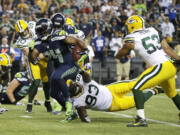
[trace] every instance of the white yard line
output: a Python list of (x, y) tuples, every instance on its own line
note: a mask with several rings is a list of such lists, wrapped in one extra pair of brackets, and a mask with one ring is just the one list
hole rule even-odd
[[(173, 123), (162, 121), (150, 119), (146, 119), (149, 121), (157, 123), (162, 124), (168, 125), (176, 127), (180, 127), (180, 125), (178, 125)], [(128, 118), (133, 118), (133, 116), (125, 114), (116, 113), (112, 112), (102, 112), (105, 113), (115, 115), (116, 115)]]

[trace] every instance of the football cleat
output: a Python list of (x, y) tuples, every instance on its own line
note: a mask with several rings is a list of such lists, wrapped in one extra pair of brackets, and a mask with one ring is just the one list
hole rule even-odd
[(127, 124), (127, 127), (147, 127), (148, 125), (145, 119), (143, 119), (139, 116), (137, 114), (137, 116), (134, 122)]
[(32, 111), (32, 104), (27, 104), (26, 112), (29, 113), (33, 112)]
[(53, 105), (53, 112), (51, 112), (55, 115), (57, 115), (61, 114), (62, 109), (61, 104), (60, 106), (58, 102), (54, 102)]
[(78, 117), (76, 113), (77, 112), (73, 112), (74, 113), (70, 116), (68, 116), (63, 120), (60, 122), (62, 123), (67, 123), (77, 118)]
[(153, 90), (155, 93), (155, 95), (157, 95), (161, 93), (164, 93), (162, 88), (157, 86), (153, 88)]
[(66, 106), (66, 110), (65, 115), (67, 116), (71, 116), (73, 113), (73, 106), (71, 102), (70, 101), (66, 101), (65, 106)]
[(8, 110), (9, 109), (1, 108), (0, 109), (0, 114), (4, 113), (2, 112), (7, 112)]
[(45, 101), (45, 103), (44, 104), (47, 110), (47, 112), (52, 112), (52, 109), (50, 101)]

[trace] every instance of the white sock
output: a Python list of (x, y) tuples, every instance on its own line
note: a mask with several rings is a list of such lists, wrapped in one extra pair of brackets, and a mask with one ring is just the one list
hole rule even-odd
[(148, 91), (152, 92), (153, 96), (154, 95), (156, 94), (154, 90), (150, 89), (148, 89), (143, 91), (149, 92)]
[(145, 119), (145, 116), (144, 109), (138, 109), (137, 112), (138, 116), (139, 116), (143, 119)]

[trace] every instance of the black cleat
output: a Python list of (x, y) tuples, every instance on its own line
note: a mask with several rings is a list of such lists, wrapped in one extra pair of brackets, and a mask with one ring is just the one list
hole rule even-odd
[(50, 101), (45, 101), (45, 103), (44, 104), (47, 110), (47, 112), (52, 112), (52, 107)]
[(155, 95), (157, 95), (161, 93), (164, 93), (163, 89), (160, 87), (157, 86), (153, 88), (153, 90), (155, 93)]
[(27, 104), (26, 112), (29, 113), (33, 112), (32, 111), (32, 104)]
[(134, 122), (127, 124), (127, 127), (147, 127), (148, 125), (145, 119), (143, 119), (137, 115), (137, 117)]

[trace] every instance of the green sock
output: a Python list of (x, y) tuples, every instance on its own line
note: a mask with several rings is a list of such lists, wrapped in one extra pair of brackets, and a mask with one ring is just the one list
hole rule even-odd
[(134, 100), (135, 100), (137, 110), (138, 109), (144, 109), (144, 103), (145, 99), (144, 98), (144, 93), (143, 95), (142, 91), (135, 89), (137, 90), (133, 89)]
[(180, 110), (180, 95), (178, 94), (173, 98), (172, 99), (178, 109)]
[(29, 94), (28, 103), (32, 103), (33, 100), (35, 95), (36, 95), (40, 82), (40, 79), (36, 79), (38, 80), (34, 80), (31, 85), (29, 89)]
[(153, 93), (151, 91), (147, 91), (149, 92), (143, 93), (144, 97), (144, 102), (145, 102), (153, 96)]
[(43, 88), (46, 101), (47, 100), (51, 99), (50, 98), (50, 90), (49, 83), (47, 82), (43, 82)]

